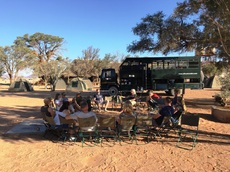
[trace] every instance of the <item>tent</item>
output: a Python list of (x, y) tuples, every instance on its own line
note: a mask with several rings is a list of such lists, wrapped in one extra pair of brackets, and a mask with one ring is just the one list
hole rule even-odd
[(56, 90), (66, 90), (66, 88), (67, 86), (65, 81), (61, 78), (59, 79), (58, 80), (56, 84), (55, 89)]
[(218, 89), (222, 88), (221, 87), (220, 76), (214, 75), (216, 76), (212, 77), (211, 88)]
[(19, 92), (22, 91), (34, 91), (34, 90), (31, 84), (26, 80), (17, 80), (19, 81), (14, 81), (10, 86), (8, 90), (11, 91)]
[(77, 78), (73, 78), (70, 82), (69, 86), (68, 84), (66, 90), (69, 91), (91, 91), (93, 89), (93, 85), (91, 81), (89, 79)]
[(205, 89), (206, 88), (220, 89), (221, 88), (221, 84), (220, 80), (221, 76), (218, 76), (216, 75), (208, 78), (207, 76), (204, 80)]

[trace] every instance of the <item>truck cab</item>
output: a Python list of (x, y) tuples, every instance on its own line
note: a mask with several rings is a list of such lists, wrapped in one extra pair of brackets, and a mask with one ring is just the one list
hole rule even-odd
[(119, 87), (118, 80), (118, 76), (115, 70), (116, 69), (110, 68), (106, 69), (102, 69), (102, 71), (100, 77), (100, 89), (102, 90), (106, 90), (108, 91), (110, 95), (117, 95), (118, 93)]

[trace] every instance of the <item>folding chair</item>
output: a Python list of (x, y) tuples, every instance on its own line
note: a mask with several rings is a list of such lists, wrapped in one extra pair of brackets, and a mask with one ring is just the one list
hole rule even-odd
[[(61, 116), (59, 116), (60, 124), (68, 130), (69, 131), (62, 136), (66, 138), (63, 140), (66, 140), (68, 136), (70, 136), (72, 135), (70, 134), (72, 130), (72, 134), (73, 133), (77, 132), (75, 131), (78, 130), (78, 126), (76, 126), (76, 121), (72, 119), (68, 119), (68, 120)], [(76, 135), (73, 134), (74, 137), (73, 137), (71, 141), (72, 141), (76, 142), (77, 140), (77, 139)], [(72, 137), (68, 137), (70, 138)]]
[(81, 139), (82, 144), (82, 148), (85, 142), (85, 139), (88, 138), (89, 140), (93, 140), (91, 139), (94, 138), (94, 147), (96, 144), (96, 142), (99, 142), (99, 138), (97, 126), (96, 122), (97, 122), (95, 117), (94, 116), (87, 118), (77, 118), (78, 124), (79, 122), (79, 127), (78, 134)]
[(137, 115), (139, 116), (137, 116), (136, 127), (136, 136), (143, 136), (147, 138), (147, 143), (149, 143), (150, 139), (156, 138), (156, 134), (153, 129), (154, 129), (153, 125), (152, 124), (152, 116)]
[[(57, 137), (57, 141), (62, 140), (64, 141), (62, 142), (66, 141), (67, 137), (68, 126), (64, 125), (56, 125), (54, 121), (53, 117), (51, 117), (45, 116), (45, 118), (47, 122), (47, 126), (46, 130), (44, 134), (45, 139), (47, 137), (45, 136), (49, 133), (50, 133), (54, 136)], [(53, 139), (51, 140), (54, 142), (56, 142)]]
[[(200, 116), (183, 114), (181, 118), (181, 128), (179, 128), (178, 135), (179, 137), (178, 142), (176, 146), (182, 148), (186, 149), (191, 150), (196, 146), (196, 142), (198, 135), (199, 117)], [(193, 142), (192, 145), (185, 142), (186, 141), (188, 142), (188, 140), (186, 140), (190, 138), (190, 139)], [(183, 141), (183, 147), (181, 146), (182, 144)], [(188, 137), (186, 136), (189, 136), (189, 138)]]
[(117, 127), (117, 131), (118, 139), (121, 146), (121, 140), (122, 142), (121, 136), (126, 137), (133, 142), (133, 140), (135, 140), (137, 145), (136, 134), (136, 128), (135, 126), (136, 122), (136, 118), (132, 117), (122, 117), (120, 120), (120, 125), (119, 123)]
[(65, 119), (64, 117), (60, 116), (59, 115), (60, 124), (64, 124), (72, 126), (73, 125), (76, 123), (73, 119)]
[(161, 137), (162, 137), (161, 135), (163, 134), (168, 135), (169, 131), (173, 128), (171, 127), (172, 125), (171, 116), (164, 116), (163, 120), (162, 121), (161, 125), (157, 126), (156, 127), (158, 136)]
[(156, 126), (157, 130), (157, 134), (161, 137), (161, 134), (165, 134), (167, 137), (169, 133), (172, 129), (176, 134), (177, 132), (177, 130), (180, 126), (180, 122), (181, 118), (177, 119), (172, 118), (174, 117), (169, 116), (165, 116), (163, 119), (163, 120), (160, 126)]
[(114, 145), (117, 139), (116, 125), (116, 121), (115, 117), (99, 117), (98, 122), (98, 130), (101, 141), (101, 147), (104, 140), (105, 138), (108, 141), (109, 138), (113, 138), (114, 142)]

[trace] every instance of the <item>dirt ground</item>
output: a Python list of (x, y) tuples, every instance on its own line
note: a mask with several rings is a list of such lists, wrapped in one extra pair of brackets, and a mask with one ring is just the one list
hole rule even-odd
[[(26, 92), (14, 93), (6, 91), (8, 86), (0, 85), (0, 93), (1, 97), (0, 102), (0, 138), (1, 136), (0, 145), (1, 149), (0, 154), (0, 171), (4, 172), (49, 171), (122, 171), (126, 172), (139, 171), (195, 171), (229, 171), (230, 167), (229, 161), (230, 155), (230, 125), (227, 123), (219, 123), (211, 114), (211, 106), (216, 105), (212, 96), (219, 92), (216, 90), (211, 89), (197, 90), (186, 90), (185, 97), (188, 112), (196, 114), (200, 116), (199, 130), (199, 134), (196, 147), (192, 150), (186, 150), (176, 147), (178, 137), (169, 137), (157, 138), (149, 143), (141, 142), (141, 145), (131, 144), (122, 144), (122, 146), (117, 143), (113, 145), (109, 143), (102, 147), (98, 145), (94, 147), (82, 147), (79, 142), (72, 144), (68, 142), (64, 143), (55, 143), (42, 137), (42, 135), (22, 135), (15, 137), (10, 137), (3, 134), (20, 122), (35, 119), (41, 119), (39, 110), (43, 103), (43, 98), (47, 96), (54, 97), (55, 93), (38, 88), (33, 92)], [(115, 115), (120, 112), (114, 112), (110, 110), (103, 115)], [(69, 93), (66, 95), (70, 98), (74, 96), (74, 93)]]

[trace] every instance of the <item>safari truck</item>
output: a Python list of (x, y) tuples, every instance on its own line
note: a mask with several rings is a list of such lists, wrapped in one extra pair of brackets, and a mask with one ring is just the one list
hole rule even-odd
[(100, 89), (104, 91), (108, 91), (109, 95), (117, 95), (118, 93), (125, 94), (134, 88), (138, 91), (151, 90), (163, 90), (172, 95), (173, 95), (175, 87), (176, 88), (185, 90), (185, 88), (196, 89), (203, 89), (203, 84), (201, 74), (201, 61), (200, 57), (195, 56), (191, 57), (131, 57), (127, 57), (120, 65), (118, 73), (112, 68), (107, 69), (103, 69), (100, 78)]

